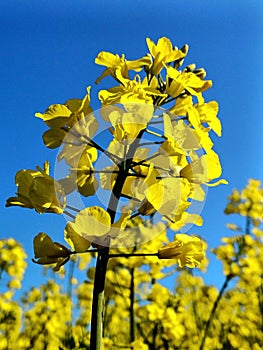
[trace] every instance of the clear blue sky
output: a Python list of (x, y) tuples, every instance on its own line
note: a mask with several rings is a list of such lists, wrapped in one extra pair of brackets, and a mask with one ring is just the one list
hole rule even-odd
[[(146, 54), (145, 38), (150, 37), (155, 41), (162, 36), (168, 36), (178, 48), (186, 43), (191, 47), (185, 64), (195, 63), (206, 69), (208, 78), (213, 80), (213, 86), (205, 96), (207, 100), (216, 99), (220, 105), (220, 116), (223, 126), (223, 138), (214, 138), (215, 150), (220, 154), (225, 178), (229, 179), (229, 185), (209, 189), (206, 204), (203, 211), (204, 225), (201, 229), (192, 229), (191, 233), (198, 233), (208, 240), (210, 247), (217, 245), (222, 235), (228, 234), (224, 224), (235, 219), (223, 215), (227, 196), (234, 187), (240, 188), (244, 187), (249, 177), (263, 179), (263, 160), (262, 146), (263, 126), (262, 118), (263, 102), (262, 96), (263, 70), (263, 1), (223, 0), (182, 0), (150, 1), (128, 0), (124, 1), (66, 0), (7, 0), (0, 3), (0, 48), (1, 52), (0, 67), (1, 72), (0, 107), (2, 128), (1, 143), (1, 193), (0, 206), (1, 224), (0, 237), (4, 238), (12, 236), (22, 242), (30, 258), (33, 256), (32, 243), (33, 237), (41, 230), (51, 235), (55, 239), (63, 241), (64, 218), (52, 215), (39, 215), (33, 211), (19, 208), (5, 208), (5, 199), (15, 194), (14, 176), (18, 170), (24, 168), (31, 169), (47, 160), (54, 161), (56, 153), (45, 148), (41, 136), (46, 129), (43, 123), (34, 117), (35, 112), (45, 110), (51, 103), (63, 103), (69, 98), (84, 96), (86, 85), (93, 85), (96, 78), (102, 71), (102, 67), (94, 65), (94, 59), (99, 51), (112, 51), (120, 54), (125, 53), (130, 60)], [(28, 280), (34, 284), (35, 275), (40, 274), (40, 269), (29, 261)], [(211, 282), (216, 282), (216, 275), (219, 267), (213, 262), (210, 268)], [(98, 108), (99, 104), (95, 101), (97, 89), (93, 89), (93, 107)]]

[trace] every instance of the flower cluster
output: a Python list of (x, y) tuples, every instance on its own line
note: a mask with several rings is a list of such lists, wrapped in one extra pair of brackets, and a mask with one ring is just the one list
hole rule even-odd
[[(26, 261), (25, 261), (27, 257), (21, 245), (13, 238), (6, 239), (0, 239), (0, 278), (4, 273), (11, 278), (8, 281), (6, 286), (9, 290), (9, 292), (6, 292), (5, 296), (9, 299), (13, 294), (12, 290), (19, 289), (21, 288), (21, 282), (23, 279), (25, 270), (27, 265)], [(6, 275), (5, 278), (6, 281)]]
[(233, 190), (231, 195), (228, 197), (229, 201), (225, 210), (225, 214), (238, 214), (246, 217), (253, 221), (253, 225), (258, 226), (262, 223), (263, 219), (263, 190), (261, 186), (261, 181), (253, 179), (249, 179), (246, 187), (240, 192), (236, 189)]
[[(43, 113), (36, 113), (36, 117), (42, 119), (48, 128), (43, 135), (44, 144), (50, 149), (59, 148), (58, 162), (64, 161), (68, 168), (68, 172), (65, 177), (53, 180), (49, 173), (47, 161), (43, 169), (19, 171), (16, 176), (17, 196), (8, 199), (6, 205), (33, 208), (39, 213), (50, 212), (65, 215), (70, 218), (65, 229), (65, 239), (73, 251), (58, 243), (54, 243), (45, 233), (40, 233), (35, 239), (34, 243), (36, 262), (42, 264), (56, 263), (56, 270), (69, 259), (71, 253), (84, 252), (91, 246), (98, 248), (109, 246), (125, 245), (125, 231), (134, 216), (154, 216), (178, 233), (187, 224), (203, 225), (201, 217), (188, 211), (192, 201), (203, 201), (205, 197), (204, 186), (214, 186), (227, 181), (220, 178), (222, 171), (219, 158), (213, 147), (213, 143), (210, 137), (211, 130), (221, 137), (221, 125), (218, 116), (218, 105), (216, 101), (205, 101), (203, 93), (212, 86), (212, 81), (205, 79), (206, 71), (193, 64), (183, 67), (184, 60), (188, 52), (188, 46), (184, 45), (181, 49), (175, 48), (167, 37), (161, 37), (156, 44), (147, 37), (148, 54), (136, 60), (127, 60), (125, 56), (102, 51), (96, 56), (95, 63), (106, 68), (96, 81), (97, 85), (103, 78), (112, 77), (115, 83), (113, 87), (99, 91), (98, 96), (101, 103), (100, 114), (107, 126), (106, 146), (102, 146), (96, 141), (97, 131), (102, 131), (96, 113), (91, 108), (90, 85), (83, 99), (69, 99), (63, 104), (53, 104)], [(197, 267), (204, 255), (199, 238), (175, 236), (175, 241), (158, 252), (158, 258), (176, 258), (181, 266)], [(95, 196), (98, 188), (111, 192), (109, 202), (104, 207), (95, 205), (80, 209), (71, 206), (65, 197), (75, 191), (85, 198)], [(101, 155), (106, 157), (108, 164), (100, 170), (98, 160)], [(127, 200), (127, 204), (121, 207), (120, 202), (121, 198)], [(129, 244), (136, 245), (135, 241)]]
[(0, 350), (10, 348), (15, 345), (20, 335), (22, 320), (22, 310), (18, 303), (12, 300), (17, 290), (21, 289), (24, 275), (27, 264), (26, 261), (27, 256), (22, 246), (14, 238), (0, 239), (0, 283), (1, 287), (0, 294)]

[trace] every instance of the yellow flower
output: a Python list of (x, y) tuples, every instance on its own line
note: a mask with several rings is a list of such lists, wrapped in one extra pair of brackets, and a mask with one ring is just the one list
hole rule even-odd
[[(180, 207), (180, 203), (186, 200), (189, 194), (190, 190), (190, 183), (186, 179), (178, 178), (163, 178), (162, 180), (151, 182), (145, 191), (146, 199), (142, 203), (139, 209), (140, 215), (148, 215), (157, 211), (162, 215), (172, 217), (176, 215)], [(149, 208), (152, 210), (149, 212)]]
[(228, 182), (223, 179), (219, 180), (214, 183), (208, 183), (211, 181), (221, 176), (222, 170), (219, 158), (217, 154), (211, 149), (207, 154), (203, 155), (199, 158), (194, 160), (180, 171), (180, 176), (187, 178), (191, 182), (201, 184), (206, 184), (210, 186), (215, 186), (221, 183), (225, 184)]
[(164, 126), (164, 135), (166, 139), (162, 144), (160, 148), (160, 152), (165, 155), (170, 157), (171, 156), (186, 156), (186, 152), (185, 150), (178, 141), (179, 141), (178, 133), (177, 132), (176, 128), (173, 127), (170, 116), (164, 112), (163, 116)]
[(166, 93), (175, 98), (177, 97), (185, 91), (191, 94), (191, 95), (196, 96), (201, 99), (201, 95), (200, 93), (206, 90), (212, 86), (212, 80), (204, 80), (199, 77), (194, 73), (185, 71), (181, 72), (176, 69), (172, 67), (167, 67), (166, 89)]
[[(68, 157), (66, 161), (72, 165), (70, 169), (70, 174), (64, 178), (58, 181), (62, 186), (66, 194), (68, 194), (76, 190), (82, 195), (86, 197), (94, 195), (98, 187), (98, 182), (94, 175), (94, 169), (92, 163), (91, 155), (89, 152), (89, 148), (85, 148), (82, 154), (78, 149), (72, 150), (72, 155), (65, 153), (64, 158)], [(80, 158), (78, 159), (77, 155), (80, 155)]]
[(87, 93), (83, 99), (71, 99), (65, 102), (65, 104), (54, 104), (49, 106), (47, 110), (43, 113), (36, 113), (35, 116), (43, 120), (47, 126), (51, 127), (49, 128), (71, 127), (78, 121), (82, 119), (85, 116), (89, 115), (92, 111), (90, 104), (90, 87), (87, 87)]
[(71, 222), (68, 222), (65, 228), (64, 235), (64, 237), (68, 244), (71, 246), (74, 251), (79, 252), (84, 252), (88, 250), (91, 245), (91, 242), (87, 239), (83, 237), (75, 231)]
[(196, 267), (201, 263), (205, 256), (204, 250), (204, 246), (201, 240), (197, 237), (192, 237), (185, 234), (177, 234), (174, 241), (168, 244), (162, 248), (158, 250), (158, 255), (159, 259), (176, 259), (180, 267), (184, 267), (186, 266), (191, 268)]
[(249, 179), (246, 187), (240, 192), (238, 190), (234, 189), (232, 193), (228, 198), (229, 201), (225, 210), (225, 214), (232, 214), (234, 213), (250, 217), (254, 226), (258, 226), (262, 223), (263, 219), (263, 190), (261, 186), (261, 181), (257, 180)]
[(154, 44), (154, 43), (151, 39), (147, 38), (146, 40), (148, 47), (149, 50), (154, 59), (153, 63), (150, 69), (150, 72), (154, 75), (158, 75), (164, 66), (165, 63), (170, 63), (179, 60), (183, 59), (186, 55), (188, 50), (188, 46), (185, 45), (180, 51), (177, 47), (173, 48), (171, 42), (168, 38), (164, 37), (163, 37), (158, 40), (157, 44)]
[(63, 265), (69, 260), (71, 252), (68, 248), (61, 244), (53, 241), (48, 235), (41, 231), (34, 239), (34, 255), (38, 260), (31, 259), (38, 264), (45, 265), (56, 264), (53, 271), (58, 271), (62, 265)]
[(68, 223), (65, 228), (64, 235), (65, 240), (67, 241), (74, 251), (79, 252), (87, 251), (91, 244), (98, 247), (107, 246), (109, 243), (109, 239), (110, 237), (114, 238), (118, 237), (126, 226), (128, 220), (130, 216), (130, 212), (123, 213), (117, 221), (111, 224), (111, 218), (109, 213), (102, 208), (98, 206), (93, 206), (84, 209), (79, 212), (76, 216), (74, 222)]
[(131, 349), (136, 350), (147, 350), (149, 349), (148, 345), (146, 345), (142, 339), (138, 339), (134, 341), (129, 345), (131, 345)]
[[(87, 88), (87, 93), (83, 99), (71, 99), (65, 102), (65, 104), (54, 104), (48, 107), (48, 109), (43, 113), (36, 113), (35, 116), (43, 120), (50, 129), (45, 132), (42, 136), (45, 145), (49, 148), (56, 148), (60, 146), (65, 138), (67, 137), (66, 142), (68, 144), (72, 143), (77, 138), (81, 141), (85, 140), (85, 136), (91, 137), (97, 129), (98, 125), (97, 121), (92, 113), (92, 110), (90, 106), (90, 87)], [(69, 137), (69, 130), (73, 130)]]
[(111, 218), (108, 212), (107, 212), (102, 208), (98, 206), (92, 206), (82, 210), (77, 214), (75, 219), (73, 223), (71, 223), (71, 228), (78, 234), (82, 237), (90, 241), (94, 238), (99, 237), (97, 238), (104, 237), (110, 231), (111, 225)]
[(135, 60), (126, 60), (124, 55), (120, 56), (116, 54), (115, 55), (109, 52), (103, 52), (105, 51), (99, 53), (95, 60), (95, 63), (107, 67), (104, 71), (95, 82), (97, 84), (105, 77), (110, 75), (118, 81), (122, 82), (122, 78), (129, 79), (128, 71), (131, 70), (138, 72), (145, 66), (151, 65), (151, 58), (149, 54), (139, 59)]
[(207, 123), (210, 128), (219, 136), (221, 136), (222, 132), (221, 122), (220, 121), (217, 116), (219, 107), (218, 108), (218, 103), (215, 101), (210, 101), (210, 102), (202, 104), (195, 105), (196, 108), (199, 114), (200, 121), (203, 123)]
[(150, 103), (150, 105), (140, 104), (132, 104), (130, 105), (126, 105), (126, 108), (129, 108), (130, 112), (125, 112), (119, 108), (109, 113), (108, 118), (114, 128), (113, 134), (115, 138), (118, 142), (132, 143), (136, 137), (137, 137), (141, 130), (146, 129), (147, 123), (151, 120), (154, 108)]
[(21, 170), (16, 174), (15, 181), (18, 188), (17, 197), (11, 197), (7, 199), (6, 204), (7, 207), (12, 206), (19, 206), (27, 208), (33, 208), (39, 213), (50, 212), (58, 214), (62, 214), (66, 203), (65, 195), (62, 186), (52, 178), (49, 174), (49, 163), (45, 162), (43, 171), (40, 167), (37, 167), (37, 170)]
[[(13, 238), (9, 238), (7, 239), (0, 239), (0, 269), (1, 273), (5, 272), (9, 276), (7, 284), (9, 289), (17, 288), (16, 289), (21, 288), (21, 282), (23, 278), (27, 264), (26, 261), (27, 256), (24, 250), (20, 244)], [(1, 305), (0, 308), (1, 310)]]
[(146, 79), (142, 81), (137, 75), (134, 80), (128, 80), (119, 86), (114, 87), (107, 90), (101, 90), (99, 93), (99, 98), (103, 105), (106, 106), (115, 104), (119, 104), (119, 103), (124, 105), (138, 103), (153, 104), (153, 97), (159, 96), (164, 97), (168, 95), (160, 93), (155, 86), (149, 86)]

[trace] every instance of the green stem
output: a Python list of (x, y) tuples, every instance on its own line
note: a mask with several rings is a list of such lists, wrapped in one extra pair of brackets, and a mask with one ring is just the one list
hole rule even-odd
[(212, 321), (215, 315), (216, 310), (225, 290), (227, 287), (229, 282), (233, 276), (231, 275), (227, 275), (224, 283), (221, 288), (217, 298), (215, 301), (209, 317), (205, 325), (205, 329), (201, 344), (199, 350), (203, 350), (205, 345), (205, 343), (208, 333), (209, 328)]
[(146, 129), (146, 132), (149, 134), (156, 136), (156, 137), (166, 139), (166, 137), (164, 135), (160, 134), (148, 129)]
[(116, 254), (109, 254), (109, 258), (123, 257), (126, 258), (137, 256), (137, 257), (154, 256), (158, 256), (158, 253), (130, 253), (124, 254), (126, 253), (118, 253)]
[(72, 300), (72, 280), (74, 275), (74, 271), (75, 263), (73, 260), (70, 260), (68, 272), (67, 285), (67, 294), (69, 299)]
[(163, 144), (164, 141), (154, 141), (156, 142), (152, 141), (153, 142), (148, 141), (150, 142), (145, 142), (140, 144), (140, 147), (149, 146)]
[(150, 348), (151, 350), (155, 350), (156, 348), (156, 340), (158, 332), (158, 323), (155, 323), (154, 326), (152, 334), (152, 344)]
[(139, 165), (143, 165), (149, 167), (149, 164), (143, 164), (146, 162), (150, 160), (159, 156), (161, 154), (158, 152), (154, 154), (145, 159), (138, 162), (133, 162), (132, 164), (132, 168)]
[(250, 216), (248, 214), (246, 217), (246, 226), (245, 233), (246, 235), (250, 235), (251, 220)]
[(63, 213), (73, 219), (75, 219), (75, 216), (69, 212), (65, 210), (64, 211)]
[(131, 276), (130, 291), (130, 306), (129, 310), (130, 316), (130, 343), (134, 342), (135, 338), (135, 329), (134, 324), (135, 326), (134, 319), (134, 309), (135, 295), (134, 272), (135, 268), (131, 268), (130, 272)]
[[(76, 139), (84, 140), (85, 144), (87, 144), (87, 145), (95, 148), (103, 153), (115, 164), (117, 164), (117, 163), (122, 160), (117, 156), (113, 154), (106, 150), (89, 137), (87, 135), (83, 135), (79, 133), (75, 130), (73, 132), (72, 128), (70, 131), (66, 128), (64, 128), (62, 127), (61, 129), (67, 132), (69, 132), (74, 136), (76, 137)], [(71, 142), (63, 141), (64, 144), (72, 144)], [(80, 143), (79, 145), (81, 145)]]
[(97, 258), (95, 274), (94, 286), (93, 293), (92, 312), (91, 329), (91, 333), (90, 350), (101, 350), (102, 344), (102, 334), (103, 330), (102, 328), (103, 322), (104, 292), (106, 272), (107, 268), (109, 247), (104, 247), (106, 248), (100, 250)]
[(68, 209), (76, 212), (80, 212), (80, 210), (67, 204), (66, 207)]
[[(97, 258), (94, 282), (92, 307), (91, 328), (90, 350), (101, 350), (102, 346), (102, 338), (104, 299), (104, 294), (105, 282), (107, 266), (109, 258), (109, 246), (99, 250), (99, 253)], [(119, 200), (120, 196), (121, 198), (122, 189), (130, 168), (132, 164), (133, 157), (138, 146), (141, 138), (145, 130), (142, 130), (139, 134), (137, 138), (130, 146), (125, 159), (121, 162), (118, 166), (120, 170), (117, 176), (108, 205), (107, 211), (110, 215), (111, 219), (111, 223), (114, 223), (115, 218)]]

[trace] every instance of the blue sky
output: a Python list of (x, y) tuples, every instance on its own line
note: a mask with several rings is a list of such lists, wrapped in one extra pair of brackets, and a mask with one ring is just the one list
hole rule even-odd
[[(211, 247), (219, 243), (221, 237), (228, 233), (225, 227), (226, 222), (233, 222), (235, 218), (226, 217), (223, 213), (228, 195), (235, 186), (240, 189), (245, 186), (248, 178), (262, 179), (262, 145), (263, 125), (262, 120), (263, 100), (261, 96), (263, 76), (263, 5), (262, 1), (222, 0), (184, 0), (150, 1), (129, 0), (105, 1), (59, 0), (54, 1), (10, 0), (0, 2), (0, 33), (1, 51), (0, 68), (1, 72), (0, 109), (2, 126), (1, 145), (1, 172), (2, 186), (0, 202), (1, 227), (0, 238), (13, 237), (23, 243), (29, 257), (33, 256), (32, 243), (33, 237), (41, 230), (62, 241), (65, 218), (52, 215), (39, 215), (32, 211), (19, 208), (5, 208), (5, 199), (15, 194), (14, 176), (18, 170), (24, 168), (29, 169), (42, 164), (47, 159), (54, 162), (56, 153), (45, 148), (41, 136), (46, 129), (43, 123), (34, 117), (35, 112), (44, 111), (51, 103), (64, 103), (68, 98), (81, 97), (85, 94), (85, 86), (92, 85), (103, 69), (93, 63), (99, 51), (110, 51), (120, 54), (125, 53), (127, 58), (132, 59), (140, 57), (146, 53), (145, 37), (149, 37), (155, 41), (162, 36), (168, 36), (176, 46), (180, 47), (187, 42), (190, 48), (186, 64), (194, 63), (206, 69), (208, 78), (213, 80), (213, 87), (204, 95), (207, 100), (217, 99), (220, 106), (220, 116), (223, 126), (223, 138), (214, 137), (215, 149), (220, 155), (225, 177), (229, 180), (229, 185), (209, 189), (205, 207), (202, 214), (205, 221), (203, 228), (199, 229), (192, 228), (191, 233), (199, 233), (206, 239)], [(220, 268), (214, 261), (210, 266), (208, 276), (213, 284), (221, 281), (215, 277)], [(40, 270), (29, 262), (27, 277), (31, 284)], [(93, 106), (96, 110), (99, 106), (96, 97), (98, 86), (92, 90)]]

